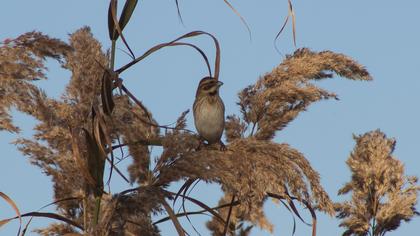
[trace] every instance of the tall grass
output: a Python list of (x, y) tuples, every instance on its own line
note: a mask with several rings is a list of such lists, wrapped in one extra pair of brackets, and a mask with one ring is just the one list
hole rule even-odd
[[(255, 83), (241, 90), (238, 95), (241, 113), (229, 115), (226, 119), (226, 129), (227, 151), (222, 151), (211, 146), (199, 148), (201, 140), (196, 133), (186, 128), (186, 112), (182, 113), (173, 126), (165, 126), (158, 123), (151, 112), (141, 101), (141, 96), (134, 95), (120, 77), (122, 73), (157, 51), (172, 46), (186, 46), (195, 50), (201, 55), (211, 77), (218, 79), (221, 53), (219, 42), (212, 34), (198, 30), (183, 35), (171, 41), (158, 44), (136, 57), (124, 35), (124, 28), (129, 22), (138, 2), (127, 0), (118, 18), (117, 1), (111, 0), (108, 12), (108, 24), (111, 49), (109, 54), (94, 37), (87, 26), (71, 34), (68, 43), (50, 37), (39, 32), (29, 32), (3, 43), (0, 49), (0, 130), (17, 133), (20, 127), (15, 126), (9, 112), (12, 107), (32, 116), (39, 121), (32, 139), (19, 139), (15, 141), (16, 147), (47, 175), (52, 179), (57, 213), (36, 211), (22, 214), (14, 202), (4, 194), (0, 195), (16, 210), (17, 218), (28, 217), (49, 217), (58, 221), (46, 228), (35, 230), (41, 235), (159, 235), (159, 224), (171, 220), (178, 235), (188, 235), (178, 218), (185, 217), (189, 218), (199, 214), (210, 214), (212, 219), (206, 224), (213, 235), (249, 235), (254, 226), (273, 232), (273, 226), (265, 216), (263, 206), (268, 198), (278, 199), (293, 215), (303, 220), (295, 204), (304, 205), (312, 217), (312, 235), (316, 235), (316, 212), (323, 212), (333, 216), (335, 212), (334, 205), (320, 183), (320, 177), (302, 153), (285, 143), (273, 142), (274, 137), (311, 104), (324, 99), (337, 98), (336, 94), (318, 87), (312, 82), (337, 76), (353, 80), (372, 80), (369, 74), (363, 66), (345, 55), (329, 51), (317, 52), (302, 47), (289, 55), (272, 71), (260, 77)], [(44, 61), (48, 58), (54, 59), (72, 73), (61, 99), (50, 98), (32, 82), (46, 78)], [(201, 200), (188, 196), (189, 191), (200, 181), (219, 184), (225, 193), (218, 206), (210, 206)], [(182, 40), (193, 37), (210, 37), (214, 43), (216, 54), (215, 60), (212, 64), (203, 50), (197, 46)], [(132, 58), (131, 62), (118, 69), (114, 68), (116, 44), (121, 40)], [(136, 186), (112, 195), (106, 188), (112, 178), (119, 178)], [(173, 210), (175, 201), (188, 202), (198, 206), (203, 210), (193, 212)], [(118, 168), (118, 151), (128, 153), (133, 163), (125, 170)], [(161, 146), (163, 150), (153, 165), (149, 146)], [(280, 30), (279, 35), (291, 16), (295, 41), (295, 22), (292, 4), (289, 0), (289, 14)], [(185, 181), (177, 192), (171, 192), (168, 187), (178, 181)], [(248, 28), (246, 21), (229, 2), (225, 1)], [(157, 213), (164, 217), (154, 222), (151, 217)], [(23, 236), (32, 220), (29, 220), (22, 231)], [(12, 218), (0, 221), (0, 226), (9, 222)], [(175, 1), (181, 20), (179, 3)], [(109, 168), (109, 175), (105, 175), (105, 168)]]

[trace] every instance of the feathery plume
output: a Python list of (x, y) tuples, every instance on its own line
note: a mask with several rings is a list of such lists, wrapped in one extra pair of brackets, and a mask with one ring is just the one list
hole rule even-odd
[(351, 181), (347, 183), (339, 191), (340, 195), (351, 193), (351, 200), (336, 204), (336, 210), (340, 219), (342, 219), (340, 226), (347, 228), (343, 235), (370, 235), (374, 236), (385, 235), (385, 233), (397, 229), (402, 221), (408, 221), (418, 214), (415, 207), (420, 186), (417, 185), (417, 178), (413, 176), (405, 176), (403, 163), (392, 155), (397, 141), (388, 137), (378, 129), (359, 136), (354, 136), (357, 145), (351, 153), (347, 163), (352, 173)]
[(240, 102), (239, 103), (244, 120), (251, 128), (250, 134), (261, 140), (269, 140), (273, 138), (276, 131), (281, 130), (301, 112), (305, 110), (311, 103), (324, 99), (337, 98), (336, 94), (329, 92), (314, 85), (309, 81), (314, 81), (333, 77), (332, 72), (343, 77), (354, 80), (371, 80), (370, 75), (364, 67), (345, 55), (327, 51), (317, 53), (313, 52), (306, 48), (296, 50), (293, 55), (288, 55), (284, 61), (271, 72), (259, 79), (255, 85), (248, 86), (239, 93)]

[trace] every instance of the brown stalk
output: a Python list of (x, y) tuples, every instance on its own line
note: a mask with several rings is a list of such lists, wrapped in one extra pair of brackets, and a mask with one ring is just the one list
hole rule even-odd
[(232, 199), (230, 205), (227, 217), (225, 227), (224, 225), (223, 235), (226, 236), (228, 228), (229, 228), (230, 218), (232, 213), (233, 207), (233, 203), (235, 200), (235, 195), (232, 195)]

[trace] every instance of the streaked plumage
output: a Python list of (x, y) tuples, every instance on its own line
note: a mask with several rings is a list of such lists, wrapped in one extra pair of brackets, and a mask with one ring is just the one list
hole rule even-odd
[(219, 88), (223, 83), (214, 79), (210, 77), (206, 77), (201, 80), (197, 89), (195, 101), (193, 107), (193, 112), (195, 124), (197, 130), (200, 136), (210, 144), (217, 143), (221, 142), (221, 137), (223, 133), (224, 127), (224, 110), (225, 110), (223, 102), (219, 95)]

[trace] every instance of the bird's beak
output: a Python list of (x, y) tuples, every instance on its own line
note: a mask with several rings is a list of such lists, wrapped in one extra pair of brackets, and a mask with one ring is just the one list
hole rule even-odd
[(218, 87), (221, 87), (224, 83), (220, 81), (218, 81), (217, 84)]

